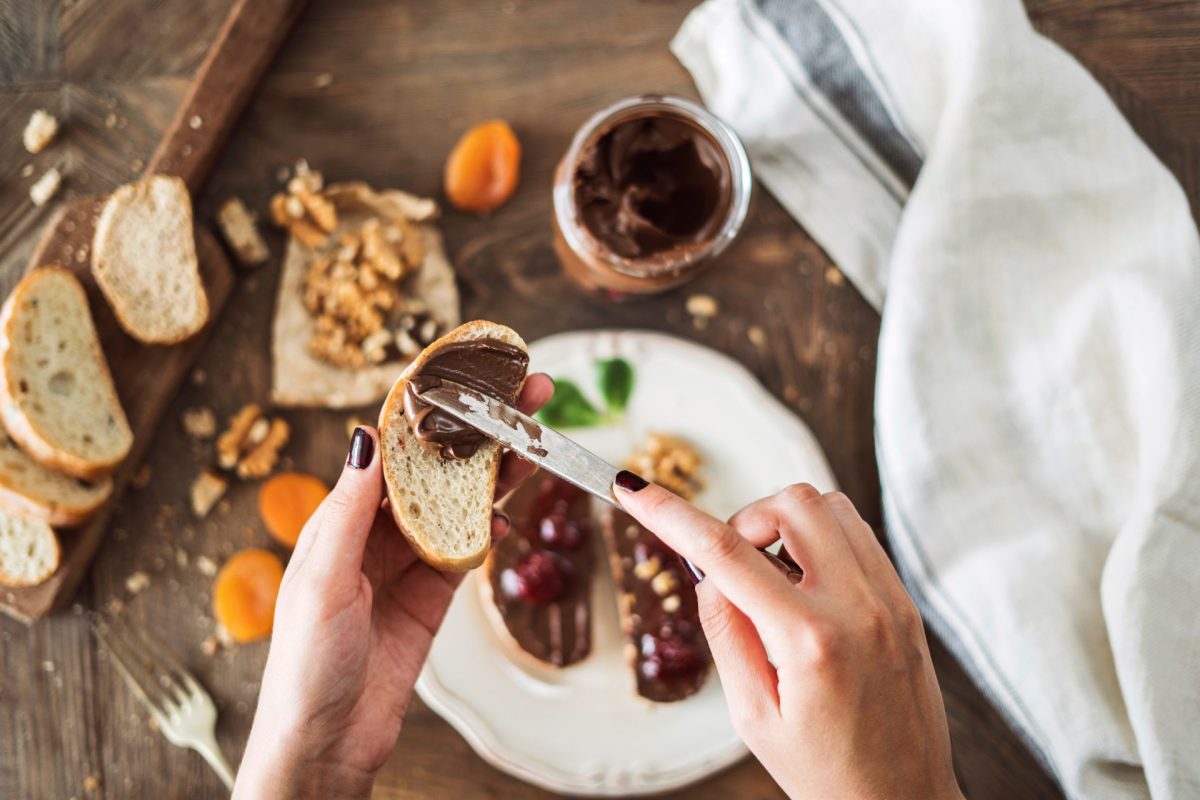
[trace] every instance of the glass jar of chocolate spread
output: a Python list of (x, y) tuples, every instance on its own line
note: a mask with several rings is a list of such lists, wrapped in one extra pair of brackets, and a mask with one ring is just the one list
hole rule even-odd
[(748, 157), (733, 130), (695, 102), (672, 96), (641, 96), (622, 100), (598, 112), (581, 127), (558, 167), (554, 187), (555, 248), (566, 273), (583, 286), (617, 299), (662, 292), (684, 283), (716, 258), (736, 236), (747, 214), (752, 183)]

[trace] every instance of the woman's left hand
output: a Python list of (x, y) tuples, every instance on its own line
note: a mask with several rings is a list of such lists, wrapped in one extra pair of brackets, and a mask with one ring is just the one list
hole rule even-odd
[[(397, 528), (388, 509), (383, 507), (384, 489), (376, 430), (360, 427), (339, 482), (304, 527), (284, 576), (276, 607), (274, 630), (256, 715), (235, 788), (234, 797), (369, 797), (374, 777), (394, 747), (418, 675), (462, 575), (440, 572), (420, 561)], [(528, 414), (541, 407), (553, 393), (553, 383), (545, 375), (531, 375), (517, 405)], [(508, 453), (502, 463), (496, 497), (511, 491), (532, 472), (533, 466)], [(494, 539), (508, 532), (508, 519), (497, 513), (491, 522)]]

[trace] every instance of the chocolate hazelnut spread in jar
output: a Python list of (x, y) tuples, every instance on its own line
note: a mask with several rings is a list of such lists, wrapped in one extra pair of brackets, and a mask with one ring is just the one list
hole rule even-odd
[(662, 292), (682, 284), (715, 259), (736, 236), (746, 216), (752, 185), (749, 163), (740, 141), (728, 126), (696, 103), (678, 97), (652, 95), (624, 99), (598, 112), (581, 127), (557, 169), (553, 195), (556, 251), (566, 273), (581, 285), (616, 299)]

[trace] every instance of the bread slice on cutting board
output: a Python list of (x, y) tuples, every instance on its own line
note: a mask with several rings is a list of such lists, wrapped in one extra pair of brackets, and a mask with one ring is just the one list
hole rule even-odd
[(208, 319), (209, 305), (200, 276), (194, 237), (191, 201), (185, 184), (180, 178), (156, 175), (141, 181), (119, 187), (106, 201), (97, 224), (93, 245), (92, 273), (121, 326), (132, 336), (146, 343), (171, 344), (185, 340), (200, 330)]
[(133, 437), (96, 334), (84, 289), (72, 273), (59, 267), (41, 267), (24, 277), (0, 310), (0, 419), (18, 445), (39, 464), (90, 481), (111, 472), (129, 452)]
[(57, 570), (61, 559), (61, 552), (57, 537), (52, 528), (45, 521), (34, 520), (11, 514), (0, 512), (0, 584), (11, 587), (23, 587), (36, 585), (43, 582)]
[(395, 521), (418, 555), (436, 569), (463, 572), (482, 564), (491, 545), (491, 522), (493, 499), (502, 452), (500, 446), (491, 440), (483, 443), (474, 455), (464, 460), (448, 460), (426, 449), (414, 436), (404, 415), (403, 399), (408, 377), (418, 371), (436, 350), (449, 343), (479, 339), (492, 339), (526, 349), (526, 345), (519, 335), (507, 327), (487, 321), (473, 321), (460, 326), (434, 342), (417, 356), (394, 383), (381, 409), (379, 424), (382, 463), (389, 502)]
[(67, 527), (82, 523), (100, 507), (112, 492), (112, 480), (107, 477), (89, 483), (46, 467), (33, 460), (10, 438), (0, 433), (0, 512), (14, 514), (42, 520), (54, 526)]

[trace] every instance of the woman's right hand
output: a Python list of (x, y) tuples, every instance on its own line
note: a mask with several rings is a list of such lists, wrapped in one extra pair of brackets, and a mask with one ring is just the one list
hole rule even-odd
[[(873, 533), (843, 493), (822, 494), (809, 485), (795, 485), (747, 507), (722, 524), (664, 489), (624, 472), (618, 479), (616, 495), (627, 512), (707, 575), (697, 587), (701, 618), (737, 733), (791, 797), (916, 798), (962, 798), (952, 767), (946, 716), (920, 617)], [(796, 586), (756, 550), (781, 538), (792, 559), (804, 570), (804, 579)]]

